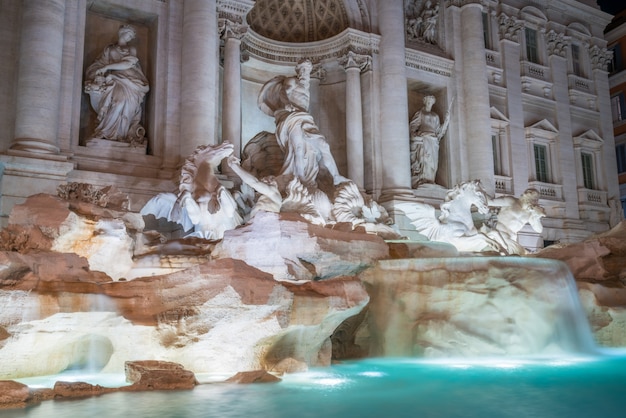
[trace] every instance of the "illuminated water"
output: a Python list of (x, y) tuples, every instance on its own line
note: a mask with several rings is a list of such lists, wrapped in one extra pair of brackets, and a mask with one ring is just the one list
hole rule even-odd
[(348, 417), (516, 417), (601, 417), (606, 418), (626, 416), (626, 355), (599, 357), (565, 357), (557, 359), (519, 360), (514, 359), (425, 361), (413, 359), (369, 359), (287, 376), (282, 382), (274, 384), (239, 385), (218, 383), (200, 385), (192, 391), (168, 392), (117, 393), (76, 401), (47, 401), (24, 410), (0, 411), (0, 416), (15, 417), (255, 417), (263, 418)]

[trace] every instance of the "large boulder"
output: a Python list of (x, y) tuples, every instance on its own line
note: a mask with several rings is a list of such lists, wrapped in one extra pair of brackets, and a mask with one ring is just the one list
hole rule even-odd
[(626, 345), (626, 221), (622, 221), (612, 229), (604, 233), (593, 236), (579, 243), (549, 246), (537, 253), (536, 257), (559, 260), (565, 262), (575, 277), (581, 301), (588, 318), (597, 341), (601, 346), (616, 347), (622, 347)]
[(0, 249), (11, 251), (50, 250), (61, 253), (73, 253), (88, 259), (90, 270), (103, 272), (115, 279), (123, 278), (133, 266), (133, 255), (135, 244), (135, 234), (143, 229), (144, 224), (141, 215), (134, 213), (105, 208), (86, 202), (65, 200), (48, 194), (38, 194), (30, 197), (22, 204), (14, 206), (10, 214), (8, 227), (0, 233)]
[[(65, 276), (61, 269), (19, 269), (10, 267), (14, 258), (22, 265), (32, 265), (28, 253), (16, 258), (11, 253), (7, 270), (25, 271), (25, 274), (13, 273), (7, 280), (0, 280), (0, 305), (7, 307), (0, 312), (0, 325), (10, 337), (0, 341), (0, 378), (12, 378), (59, 373), (67, 369), (81, 368), (106, 372), (123, 372), (126, 360), (157, 359), (175, 362), (196, 373), (232, 374), (239, 371), (263, 369), (272, 370), (287, 357), (311, 366), (330, 364), (329, 339), (333, 332), (345, 319), (358, 313), (369, 302), (368, 294), (357, 277), (344, 277), (300, 284), (276, 281), (271, 276), (239, 260), (225, 259), (211, 261), (170, 275), (141, 278), (130, 281), (91, 281), (80, 275)], [(37, 253), (38, 264), (47, 265), (45, 254), (51, 255), (50, 262), (58, 262), (56, 253)], [(81, 269), (88, 276), (88, 269)]]

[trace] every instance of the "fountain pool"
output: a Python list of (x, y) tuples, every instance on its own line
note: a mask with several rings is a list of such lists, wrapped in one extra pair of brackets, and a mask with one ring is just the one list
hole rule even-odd
[(61, 416), (84, 417), (245, 417), (254, 416), (271, 418), (290, 417), (507, 417), (623, 417), (626, 409), (626, 352), (618, 355), (596, 356), (568, 356), (549, 358), (439, 359), (429, 360), (409, 358), (375, 358), (349, 362), (322, 369), (314, 369), (305, 373), (286, 375), (281, 383), (248, 385), (216, 383), (203, 384), (190, 391), (165, 392), (115, 393), (77, 401), (47, 401), (23, 410), (3, 411), (2, 417), (52, 417)]

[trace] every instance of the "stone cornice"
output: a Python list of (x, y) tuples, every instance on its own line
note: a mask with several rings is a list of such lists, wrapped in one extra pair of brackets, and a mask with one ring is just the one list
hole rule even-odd
[(246, 15), (254, 5), (256, 3), (252, 0), (218, 0), (217, 2), (218, 14), (219, 18), (227, 19), (233, 22), (243, 24)]
[(454, 61), (444, 58), (428, 54), (416, 50), (408, 49), (405, 52), (406, 65), (411, 68), (429, 72), (451, 78), (454, 65)]
[(377, 52), (381, 36), (363, 32), (352, 28), (348, 28), (339, 34), (331, 38), (321, 41), (306, 43), (290, 43), (274, 41), (260, 35), (250, 29), (242, 41), (243, 48), (251, 55), (265, 61), (275, 61), (287, 63), (296, 63), (304, 57), (311, 59), (313, 63), (344, 56), (350, 51), (363, 55), (370, 55)]

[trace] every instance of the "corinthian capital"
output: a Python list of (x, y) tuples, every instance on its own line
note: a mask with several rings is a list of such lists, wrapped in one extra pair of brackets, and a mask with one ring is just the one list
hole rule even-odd
[(352, 51), (348, 51), (344, 56), (339, 58), (339, 64), (343, 66), (345, 70), (352, 68), (358, 68), (360, 72), (366, 70), (371, 62), (371, 57), (366, 55), (361, 55), (356, 53)]
[(235, 22), (231, 20), (224, 18), (218, 18), (218, 29), (221, 40), (225, 40), (231, 38), (241, 40), (246, 33), (248, 28), (248, 26), (244, 24)]

